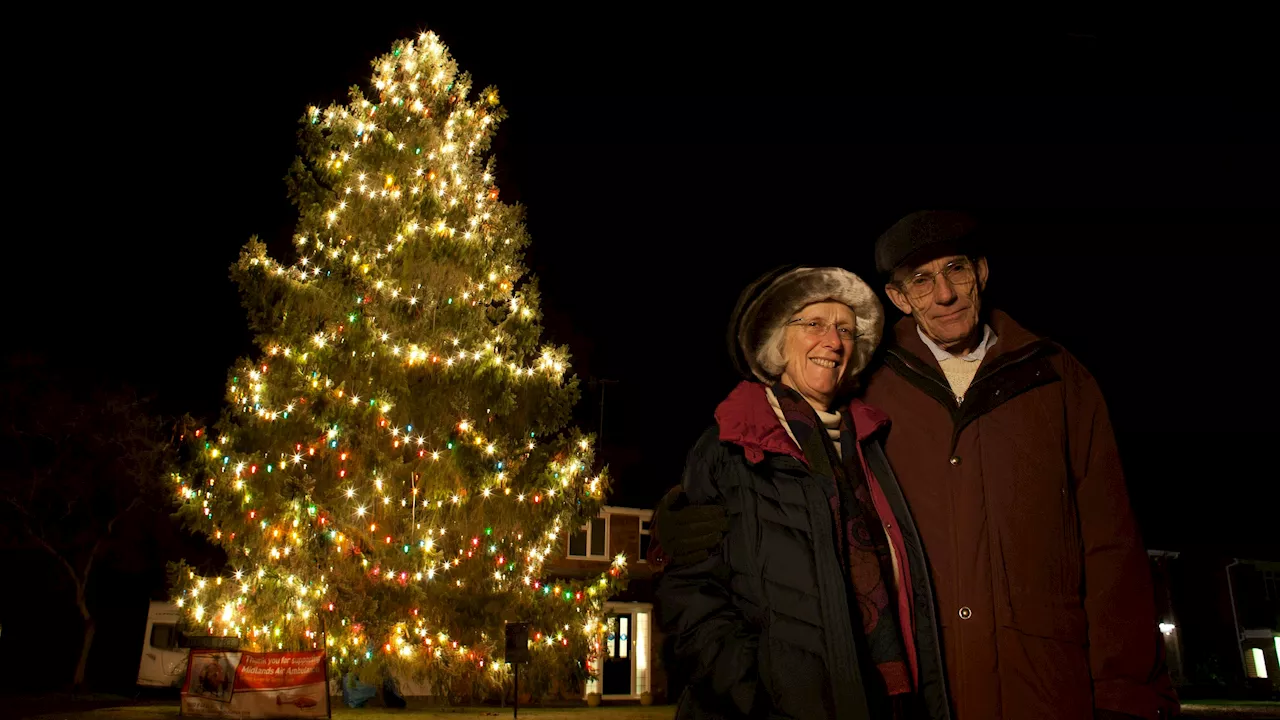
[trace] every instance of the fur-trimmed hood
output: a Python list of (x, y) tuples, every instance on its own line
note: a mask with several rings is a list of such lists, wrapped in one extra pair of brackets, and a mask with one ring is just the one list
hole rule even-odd
[(882, 337), (884, 318), (883, 308), (873, 289), (857, 276), (841, 268), (783, 266), (763, 275), (744, 290), (735, 307), (728, 333), (729, 351), (735, 367), (743, 377), (769, 383), (776, 380), (761, 367), (758, 358), (759, 351), (775, 329), (799, 309), (814, 303), (829, 301), (841, 302), (851, 309), (855, 317), (857, 337), (847, 370), (849, 378), (855, 377), (866, 368)]

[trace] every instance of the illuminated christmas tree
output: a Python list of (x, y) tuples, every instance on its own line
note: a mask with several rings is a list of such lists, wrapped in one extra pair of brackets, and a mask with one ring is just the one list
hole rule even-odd
[(609, 483), (593, 466), (591, 440), (566, 426), (578, 391), (565, 348), (541, 345), (538, 292), (521, 261), (528, 239), (519, 208), (501, 203), (487, 149), (504, 112), (493, 88), (470, 98), (471, 84), (433, 33), (425, 33), (374, 62), (374, 100), (354, 88), (348, 105), (309, 109), (302, 121), (302, 154), (290, 173), (290, 191), (299, 211), (295, 262), (274, 260), (256, 239), (249, 242), (231, 273), (241, 290), (260, 354), (238, 362), (229, 374), (227, 406), (215, 427), (187, 432), (192, 458), (174, 479), (183, 518), (226, 550), (230, 565), (222, 576), (203, 578), (185, 565), (175, 572), (174, 593), (194, 632), (241, 637), (242, 647), (265, 650), (328, 647), (336, 671), (354, 669), (365, 677), (391, 667), (399, 674), (424, 677), (439, 687), (499, 687), (510, 670), (502, 664), (504, 619), (531, 622), (535, 677), (576, 672), (599, 645), (603, 600), (617, 590), (626, 561), (619, 555), (606, 575), (582, 583), (549, 580), (544, 564), (563, 550), (566, 534), (596, 514)]

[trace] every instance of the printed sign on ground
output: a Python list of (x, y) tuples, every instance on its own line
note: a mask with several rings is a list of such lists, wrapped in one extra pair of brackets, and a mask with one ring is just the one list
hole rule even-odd
[(194, 649), (190, 652), (186, 678), (182, 691), (181, 714), (187, 716), (227, 718), (318, 718), (328, 716), (328, 696), (325, 675), (325, 657), (323, 651), (261, 653)]

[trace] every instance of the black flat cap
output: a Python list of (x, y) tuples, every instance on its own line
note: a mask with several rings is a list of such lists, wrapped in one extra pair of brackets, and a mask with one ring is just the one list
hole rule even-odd
[(928, 250), (938, 251), (969, 246), (978, 222), (965, 213), (937, 210), (915, 211), (900, 219), (877, 239), (875, 246), (876, 270), (886, 277), (906, 261)]

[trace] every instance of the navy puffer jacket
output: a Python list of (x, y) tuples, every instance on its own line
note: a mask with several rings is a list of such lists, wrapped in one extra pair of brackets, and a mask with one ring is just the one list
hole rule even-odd
[[(857, 610), (850, 607), (843, 570), (837, 557), (825, 478), (816, 477), (770, 407), (762, 384), (744, 381), (716, 410), (717, 425), (706, 431), (689, 454), (682, 484), (691, 504), (723, 504), (731, 527), (717, 552), (696, 565), (667, 569), (657, 587), (659, 620), (673, 640), (677, 671), (690, 680), (676, 714), (677, 720), (712, 718), (773, 718), (862, 720), (880, 716), (878, 699), (862, 680), (877, 671), (857, 649)], [(950, 718), (928, 575), (919, 541), (879, 445), (878, 432), (887, 423), (883, 415), (857, 401), (849, 408), (877, 506), (898, 559), (899, 613), (918, 690), (912, 715), (933, 720)]]

